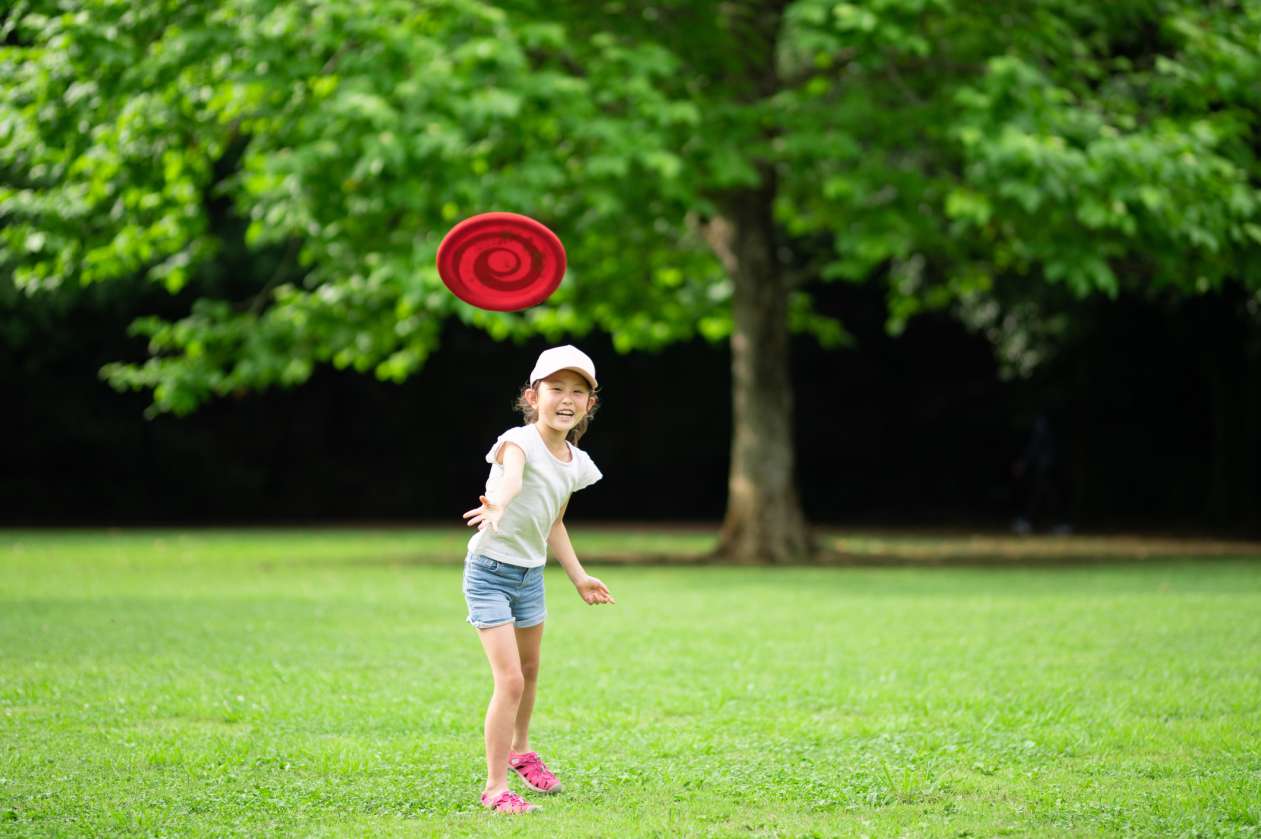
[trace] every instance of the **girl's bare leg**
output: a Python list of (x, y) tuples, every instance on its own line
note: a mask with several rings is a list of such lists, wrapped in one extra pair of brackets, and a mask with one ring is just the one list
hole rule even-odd
[(537, 684), (543, 623), (532, 627), (514, 630), (523, 685), (523, 689), (516, 713), (512, 739), (511, 751), (515, 753), (529, 752), (529, 725), (534, 705)]
[(493, 797), (507, 789), (508, 754), (513, 738), (514, 725), (523, 696), (524, 682), (514, 628), (510, 622), (496, 627), (479, 630), (479, 635), (491, 667), (494, 681), (494, 691), (488, 706), (484, 727), (487, 763), (487, 780), (484, 792)]

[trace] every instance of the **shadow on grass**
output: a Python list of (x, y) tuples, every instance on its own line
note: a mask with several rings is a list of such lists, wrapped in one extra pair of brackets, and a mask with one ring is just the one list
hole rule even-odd
[[(938, 534), (914, 532), (822, 532), (817, 537), (818, 551), (812, 559), (789, 564), (793, 567), (930, 568), (978, 567), (991, 568), (1018, 568), (1091, 567), (1105, 565), (1146, 565), (1205, 560), (1261, 561), (1261, 542), (1134, 535), (1015, 536), (1004, 534)], [(611, 528), (598, 530), (584, 550), (582, 535), (575, 539), (584, 566), (703, 567), (770, 567), (753, 563), (733, 564), (713, 554), (713, 534), (665, 548), (649, 529), (620, 531)], [(408, 556), (360, 557), (339, 564), (370, 565), (441, 565), (461, 562), (449, 553), (425, 553)]]
[(1209, 559), (1261, 560), (1261, 542), (1125, 534), (1103, 535), (1050, 535), (1018, 536), (1007, 534), (972, 534), (930, 535), (889, 533), (871, 534), (834, 534), (819, 541), (824, 547), (821, 564), (860, 566), (935, 567), (977, 566), (992, 567), (1044, 567), (1144, 563)]

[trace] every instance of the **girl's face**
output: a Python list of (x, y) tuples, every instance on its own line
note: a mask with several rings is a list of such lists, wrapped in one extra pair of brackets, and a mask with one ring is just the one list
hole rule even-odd
[(587, 414), (596, 401), (589, 384), (583, 376), (570, 370), (562, 370), (542, 380), (536, 389), (527, 391), (527, 399), (538, 412), (540, 423), (565, 434), (577, 425)]

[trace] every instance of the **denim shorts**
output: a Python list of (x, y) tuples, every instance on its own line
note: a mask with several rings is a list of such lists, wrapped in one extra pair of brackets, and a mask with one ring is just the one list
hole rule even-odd
[(543, 566), (527, 568), (482, 556), (469, 554), (465, 562), (462, 587), (469, 609), (468, 622), (480, 630), (514, 622), (517, 628), (529, 628), (542, 623), (547, 615), (544, 600)]

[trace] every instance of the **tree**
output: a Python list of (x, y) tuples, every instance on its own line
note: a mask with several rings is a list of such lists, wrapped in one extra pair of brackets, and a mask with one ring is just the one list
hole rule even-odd
[(1203, 488), (1207, 508), (1218, 523), (1254, 517), (1248, 481), (1226, 478), (1257, 447), (1255, 385), (1261, 364), (1256, 342), (1240, 341), (1245, 358), (1225, 358), (1188, 322), (1188, 298), (1210, 296), (1197, 307), (1235, 314), (1241, 327), (1261, 334), (1261, 228), (1258, 224), (1261, 136), (1261, 3), (1236, 4), (1128, 3), (1102, 6), (1057, 20), (1044, 10), (1037, 16), (1048, 24), (1020, 53), (991, 58), (985, 75), (962, 91), (956, 135), (965, 151), (963, 177), (947, 200), (946, 210), (960, 239), (973, 241), (975, 272), (986, 279), (984, 289), (955, 302), (965, 320), (992, 337), (1008, 370), (1022, 376), (1088, 331), (1092, 310), (1064, 299), (1097, 293), (1143, 299), (1165, 311), (1189, 356), (1198, 360), (1211, 395), (1205, 408), (1215, 429), (1210, 483)]
[[(200, 300), (177, 322), (143, 319), (132, 328), (149, 339), (153, 357), (143, 365), (110, 365), (104, 372), (117, 387), (152, 388), (155, 411), (187, 412), (214, 395), (302, 382), (324, 362), (398, 380), (416, 372), (436, 345), (442, 318), (455, 316), (500, 338), (607, 330), (621, 351), (697, 336), (732, 342), (734, 421), (728, 510), (719, 552), (732, 561), (790, 561), (813, 550), (795, 490), (788, 332), (795, 328), (839, 344), (845, 330), (811, 311), (807, 278), (887, 282), (894, 330), (921, 309), (991, 296), (1001, 284), (1062, 283), (1081, 294), (1115, 292), (1122, 281), (1194, 291), (1233, 279), (1257, 283), (1256, 130), (1258, 5), (1136, 1), (1094, 7), (1054, 0), (1012, 8), (947, 0), (610, 3), (597, 15), (589, 4), (403, 0), (130, 4), (93, 0), (68, 13), (51, 3), (20, 2), (6, 20), (0, 75), (1, 260), (31, 292), (142, 274), (175, 290), (196, 283), (229, 234), (209, 223), (212, 202), (230, 201), (262, 266), (239, 300)], [(571, 255), (570, 279), (547, 305), (517, 315), (476, 312), (444, 293), (432, 265), (437, 242), (451, 222), (485, 209), (511, 209), (539, 216), (560, 232)], [(801, 275), (785, 270), (795, 250), (825, 255)]]

